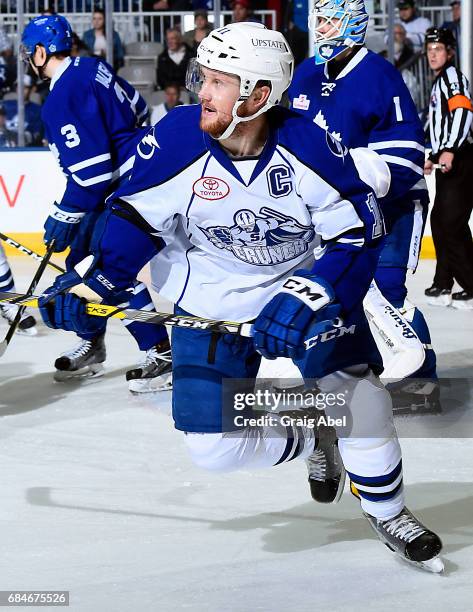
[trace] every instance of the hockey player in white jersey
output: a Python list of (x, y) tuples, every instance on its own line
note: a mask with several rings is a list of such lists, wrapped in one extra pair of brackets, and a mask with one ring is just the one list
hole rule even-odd
[[(8, 291), (15, 292), (15, 285), (13, 275), (4, 250), (0, 240), (0, 291)], [(17, 333), (32, 336), (37, 334), (36, 321), (34, 317), (26, 311), (22, 316), (17, 328)], [(18, 307), (12, 304), (0, 304), (0, 314), (2, 318), (6, 320), (9, 325), (13, 322), (17, 313)]]
[[(204, 469), (225, 471), (270, 467), (299, 458), (310, 463), (320, 444), (315, 428), (294, 423), (284, 424), (276, 414), (268, 423), (253, 424), (250, 400), (245, 401), (245, 392), (252, 390), (262, 354), (271, 360), (281, 356), (293, 358), (307, 379), (315, 379), (323, 393), (342, 393), (340, 404), (325, 407), (330, 416), (345, 415), (348, 425), (337, 429), (341, 455), (364, 513), (380, 539), (406, 561), (436, 571), (442, 570), (440, 538), (416, 519), (405, 507), (400, 446), (393, 423), (390, 397), (376, 376), (383, 367), (361, 305), (374, 273), (384, 235), (383, 217), (371, 188), (360, 179), (350, 155), (334, 153), (333, 141), (319, 128), (293, 112), (276, 106), (292, 80), (293, 56), (283, 36), (256, 23), (238, 23), (212, 31), (202, 42), (188, 72), (188, 88), (199, 95), (201, 105), (173, 109), (139, 144), (131, 177), (111, 198), (111, 212), (94, 256), (80, 263), (73, 272), (60, 276), (40, 301), (42, 316), (53, 326), (80, 331), (95, 325), (80, 296), (83, 285), (106, 303), (120, 303), (122, 290), (127, 287), (141, 260), (140, 252), (151, 252), (154, 236), (174, 236), (153, 259), (153, 284), (174, 304), (176, 312), (223, 320), (254, 321), (252, 338), (221, 335), (208, 331), (174, 327), (172, 341), (173, 373), (173, 416), (176, 429), (183, 432), (192, 460)], [(257, 244), (234, 242), (231, 231), (241, 211), (258, 217), (292, 220), (292, 238), (258, 234)], [(215, 228), (224, 229), (228, 248), (221, 248), (211, 236)]]

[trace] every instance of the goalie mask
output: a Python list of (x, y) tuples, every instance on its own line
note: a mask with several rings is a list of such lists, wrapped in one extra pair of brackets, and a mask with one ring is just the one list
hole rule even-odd
[(364, 4), (364, 0), (316, 0), (312, 11), (309, 17), (309, 29), (314, 34), (315, 44), (315, 64), (322, 64), (333, 59), (348, 48), (364, 44), (369, 17)]
[[(280, 102), (284, 92), (289, 86), (293, 76), (294, 59), (288, 43), (280, 32), (269, 30), (261, 23), (243, 22), (229, 25), (211, 32), (200, 44), (197, 50), (197, 56), (189, 64), (186, 77), (186, 86), (189, 91), (199, 94), (203, 82), (202, 67), (225, 73), (238, 76), (240, 80), (240, 96), (233, 106), (231, 123), (219, 138), (221, 140), (230, 137), (238, 123), (252, 120)], [(265, 104), (254, 115), (247, 117), (238, 117), (237, 110), (249, 97), (260, 80), (270, 84), (271, 91)]]

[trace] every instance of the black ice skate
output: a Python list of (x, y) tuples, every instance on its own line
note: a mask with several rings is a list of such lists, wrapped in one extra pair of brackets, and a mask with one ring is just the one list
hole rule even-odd
[(126, 373), (126, 379), (129, 384), (129, 390), (133, 393), (147, 393), (172, 389), (172, 368), (171, 351), (169, 341), (166, 340), (158, 344), (147, 351), (143, 363), (139, 364), (137, 368), (130, 370)]
[[(24, 312), (17, 327), (16, 333), (23, 335), (34, 336), (37, 334), (36, 320), (33, 316)], [(0, 304), (0, 315), (11, 325), (14, 320), (18, 310), (18, 306), (11, 304)]]
[(449, 306), (452, 302), (452, 294), (451, 289), (443, 289), (432, 285), (430, 288), (426, 289), (424, 293), (428, 297), (427, 302), (429, 305), (440, 306)]
[(86, 340), (82, 339), (73, 349), (62, 354), (55, 362), (56, 371), (53, 378), (58, 382), (63, 382), (72, 379), (84, 377), (97, 377), (102, 376), (104, 372), (103, 363), (106, 358), (106, 351), (104, 341), (104, 334), (90, 340)]
[(319, 437), (317, 446), (313, 453), (306, 460), (306, 464), (308, 469), (310, 490), (313, 499), (320, 503), (331, 503), (339, 501), (343, 492), (346, 474), (338, 449), (338, 445), (335, 431), (333, 427), (323, 425), (318, 427), (318, 435)]
[(364, 514), (379, 538), (383, 543), (405, 561), (423, 569), (436, 573), (441, 573), (444, 569), (443, 560), (438, 556), (442, 548), (442, 543), (439, 537), (420, 523), (405, 506), (399, 515), (387, 520), (378, 519), (364, 512)]
[(473, 309), (473, 291), (461, 291), (459, 292), (453, 293), (451, 303), (452, 307), (459, 309), (465, 310), (469, 310)]

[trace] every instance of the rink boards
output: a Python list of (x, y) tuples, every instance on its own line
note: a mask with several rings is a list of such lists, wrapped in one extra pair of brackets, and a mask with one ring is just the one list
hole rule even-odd
[[(0, 231), (31, 248), (37, 250), (42, 248), (42, 228), (51, 206), (54, 201), (59, 201), (65, 189), (65, 179), (52, 153), (47, 149), (14, 149), (0, 151)], [(434, 252), (429, 222), (428, 221), (423, 240), (421, 256), (425, 258), (434, 258)], [(433, 177), (427, 177), (431, 201), (434, 197), (435, 187)], [(7, 252), (11, 254), (19, 254), (13, 247), (7, 247)]]

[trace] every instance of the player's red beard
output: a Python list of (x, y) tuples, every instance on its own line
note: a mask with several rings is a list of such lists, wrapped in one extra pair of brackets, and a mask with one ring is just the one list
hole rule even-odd
[(208, 106), (204, 102), (202, 105), (202, 109), (199, 126), (201, 130), (207, 133), (214, 138), (219, 138), (223, 134), (230, 124), (232, 120), (231, 115), (226, 114), (216, 111), (210, 116), (208, 114), (204, 117), (204, 107)]
[[(216, 118), (201, 115), (199, 126), (201, 130), (209, 134), (213, 138), (217, 139), (223, 134), (233, 120), (232, 114), (225, 114), (215, 111), (214, 116)], [(246, 101), (238, 108), (237, 114), (242, 117), (247, 115), (246, 105), (247, 105)], [(233, 133), (234, 134), (239, 131), (239, 125), (237, 125)], [(204, 102), (201, 107), (207, 106)]]

